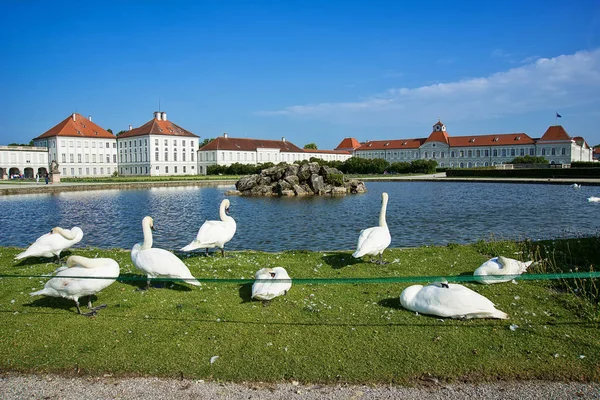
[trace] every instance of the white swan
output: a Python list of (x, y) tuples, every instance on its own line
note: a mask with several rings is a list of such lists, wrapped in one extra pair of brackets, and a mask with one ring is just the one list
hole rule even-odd
[(588, 201), (591, 202), (600, 202), (600, 197), (592, 196), (588, 198)]
[(143, 243), (138, 243), (134, 245), (131, 251), (131, 258), (134, 265), (147, 274), (147, 283), (146, 290), (150, 287), (150, 279), (161, 276), (187, 281), (186, 282), (196, 286), (202, 285), (194, 278), (186, 265), (176, 256), (172, 253), (166, 250), (158, 248), (152, 248), (152, 234), (151, 230), (154, 229), (153, 219), (149, 216), (145, 216), (142, 221), (144, 239)]
[[(534, 262), (532, 261), (524, 262), (517, 260), (500, 256), (499, 257), (495, 257), (485, 262), (474, 271), (474, 279), (478, 282), (486, 284), (498, 283), (503, 282), (507, 282), (513, 279), (515, 275), (519, 275), (525, 272), (529, 266)], [(488, 276), (491, 275), (507, 275), (507, 277), (500, 277)]]
[(406, 309), (420, 313), (445, 317), (465, 319), (476, 318), (488, 318), (509, 319), (507, 314), (495, 308), (493, 303), (483, 296), (459, 284), (450, 284), (446, 282), (436, 282), (426, 286), (418, 285), (414, 285), (404, 289), (400, 296), (400, 303)]
[(82, 230), (78, 227), (74, 227), (70, 229), (64, 229), (59, 227), (55, 227), (45, 234), (39, 237), (34, 243), (30, 245), (28, 249), (14, 257), (17, 260), (29, 257), (57, 257), (58, 262), (60, 262), (60, 253), (82, 240), (83, 234)]
[(386, 221), (386, 214), (388, 199), (388, 194), (384, 192), (382, 194), (382, 202), (379, 221), (379, 226), (368, 228), (361, 231), (359, 236), (356, 251), (351, 255), (356, 258), (359, 258), (365, 255), (375, 256), (379, 254), (379, 264), (383, 263), (382, 255), (384, 250), (391, 244), (391, 236)]
[(236, 231), (236, 222), (232, 217), (227, 215), (230, 208), (230, 203), (229, 199), (224, 199), (220, 205), (220, 221), (212, 220), (205, 221), (198, 231), (196, 239), (186, 246), (180, 249), (183, 251), (189, 251), (201, 248), (206, 248), (206, 254), (208, 254), (208, 248), (220, 247), (222, 256), (224, 256), (224, 245), (232, 239)]
[(291, 280), (286, 270), (281, 267), (277, 267), (273, 268), (263, 268), (256, 272), (255, 279), (260, 280), (253, 283), (252, 290), (252, 298), (260, 300), (270, 300), (278, 296), (285, 295), (292, 285)]
[[(120, 271), (119, 265), (115, 260), (108, 258), (90, 258), (79, 256), (70, 256), (67, 260), (66, 267), (60, 267), (55, 271), (56, 275), (46, 283), (44, 289), (31, 293), (31, 296), (43, 295), (70, 299), (74, 301), (76, 305), (78, 313), (87, 316), (95, 315), (97, 310), (107, 307), (105, 304), (97, 307), (92, 307), (91, 296), (112, 284), (118, 278)], [(89, 296), (87, 305), (91, 312), (84, 314), (80, 310), (79, 298)]]
[(579, 189), (581, 188), (581, 184), (579, 184), (575, 183), (571, 185), (573, 189)]

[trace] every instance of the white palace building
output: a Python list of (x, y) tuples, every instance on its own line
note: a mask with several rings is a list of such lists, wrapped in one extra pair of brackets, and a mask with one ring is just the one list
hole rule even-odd
[(569, 164), (575, 161), (593, 161), (591, 148), (582, 137), (571, 137), (561, 125), (550, 126), (541, 138), (534, 139), (524, 133), (513, 133), (464, 136), (450, 136), (446, 130), (446, 126), (439, 120), (433, 127), (432, 133), (427, 138), (400, 139), (369, 141), (361, 144), (353, 138), (345, 138), (336, 149), (341, 150), (349, 150), (357, 157), (373, 159), (381, 158), (391, 162), (408, 162), (420, 159), (435, 159), (440, 167), (466, 168), (501, 165), (509, 162), (516, 157), (525, 155), (543, 157), (548, 160), (550, 164)]

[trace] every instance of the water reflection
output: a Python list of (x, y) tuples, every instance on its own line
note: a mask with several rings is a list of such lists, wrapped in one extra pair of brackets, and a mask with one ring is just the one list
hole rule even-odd
[[(463, 243), (489, 237), (538, 239), (597, 233), (600, 205), (586, 202), (587, 197), (598, 194), (598, 188), (584, 187), (577, 191), (567, 186), (511, 184), (399, 182), (368, 182), (368, 194), (343, 197), (279, 198), (231, 197), (231, 214), (237, 221), (236, 235), (226, 248), (233, 250), (248, 249), (270, 251), (294, 249), (325, 250), (354, 249), (360, 230), (377, 224), (382, 191), (390, 194), (387, 217), (394, 247), (405, 247), (429, 244)], [(5, 246), (26, 246), (53, 226), (80, 226), (85, 234), (79, 246), (130, 248), (142, 240), (141, 221), (145, 215), (152, 215), (158, 230), (154, 237), (155, 246), (176, 250), (191, 241), (204, 220), (218, 219), (218, 208), (226, 190), (232, 189), (231, 184), (211, 187), (183, 186), (133, 190), (86, 191), (0, 197), (0, 243)]]

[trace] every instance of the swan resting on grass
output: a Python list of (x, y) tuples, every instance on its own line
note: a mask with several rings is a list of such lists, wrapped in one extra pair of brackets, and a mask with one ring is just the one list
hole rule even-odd
[[(66, 262), (66, 266), (58, 268), (55, 272), (56, 275), (45, 284), (44, 288), (35, 292), (29, 294), (32, 296), (43, 295), (55, 297), (60, 297), (73, 300), (76, 305), (78, 313), (85, 316), (91, 316), (96, 315), (97, 310), (107, 307), (105, 304), (92, 308), (91, 295), (95, 294), (109, 286), (118, 278), (120, 271), (119, 265), (115, 260), (108, 258), (90, 258), (79, 256), (70, 256)], [(80, 307), (79, 298), (89, 295), (87, 307), (90, 311), (87, 313), (82, 313)]]
[(208, 248), (220, 247), (222, 256), (224, 256), (224, 245), (232, 239), (236, 231), (236, 222), (231, 216), (227, 215), (230, 209), (230, 203), (229, 199), (224, 199), (220, 205), (220, 221), (214, 220), (209, 220), (205, 221), (198, 231), (197, 236), (191, 243), (181, 249), (181, 251), (191, 251), (200, 248), (205, 248), (208, 256)]
[(400, 303), (405, 308), (419, 313), (459, 319), (486, 318), (508, 319), (508, 314), (496, 309), (493, 303), (485, 297), (470, 289), (458, 284), (451, 284), (444, 280), (441, 282), (435, 282), (425, 286), (419, 285), (412, 285), (403, 290), (400, 296)]
[(142, 243), (138, 243), (134, 245), (131, 251), (131, 258), (134, 265), (143, 272), (147, 274), (147, 284), (146, 289), (150, 288), (150, 282), (151, 278), (160, 277), (160, 276), (182, 280), (190, 284), (201, 287), (201, 283), (194, 278), (186, 265), (176, 256), (172, 253), (166, 250), (158, 248), (152, 248), (153, 241), (152, 234), (154, 227), (153, 219), (149, 216), (145, 216), (142, 221), (144, 240)]
[[(270, 300), (276, 297), (286, 294), (291, 287), (291, 280), (286, 270), (282, 267), (277, 267), (273, 268), (263, 268), (256, 272), (255, 277), (256, 281), (253, 283), (252, 290), (252, 298), (259, 300)], [(281, 280), (287, 280), (285, 281), (279, 281)]]
[(359, 236), (356, 251), (351, 255), (355, 258), (359, 258), (365, 255), (374, 256), (379, 255), (379, 264), (383, 264), (383, 260), (382, 256), (383, 252), (391, 243), (391, 236), (386, 221), (386, 214), (388, 199), (388, 194), (384, 192), (382, 194), (382, 201), (379, 222), (379, 226), (368, 228), (361, 231)]
[(46, 257), (50, 258), (55, 257), (60, 264), (60, 253), (81, 241), (83, 234), (82, 230), (78, 227), (74, 227), (70, 229), (64, 229), (60, 227), (54, 227), (47, 233), (41, 236), (23, 252), (19, 253), (15, 258), (17, 260), (23, 259), (29, 257)]
[[(499, 257), (495, 257), (489, 260), (484, 263), (474, 271), (474, 279), (478, 282), (486, 284), (490, 284), (511, 281), (515, 275), (519, 275), (525, 272), (529, 266), (534, 262), (532, 261), (524, 262), (517, 260), (500, 256)], [(507, 277), (500, 277), (488, 276), (491, 275), (507, 275)]]

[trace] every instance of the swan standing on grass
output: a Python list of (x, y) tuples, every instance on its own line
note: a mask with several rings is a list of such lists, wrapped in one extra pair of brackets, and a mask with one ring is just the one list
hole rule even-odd
[(253, 282), (252, 291), (252, 298), (260, 300), (270, 300), (276, 297), (286, 294), (291, 287), (291, 280), (286, 270), (281, 267), (277, 267), (273, 268), (263, 268), (256, 272), (255, 279), (262, 280)]
[[(495, 257), (489, 260), (484, 263), (474, 271), (474, 279), (478, 282), (488, 284), (507, 282), (513, 279), (515, 275), (519, 275), (525, 272), (529, 266), (534, 262), (532, 261), (524, 262), (517, 260), (500, 256), (499, 257)], [(487, 276), (490, 275), (508, 275), (508, 277), (501, 277)]]
[(143, 243), (138, 243), (134, 245), (131, 251), (131, 258), (134, 265), (147, 274), (147, 284), (146, 289), (149, 289), (151, 279), (160, 276), (183, 280), (195, 286), (201, 286), (201, 284), (194, 278), (186, 265), (176, 256), (172, 253), (166, 250), (158, 248), (152, 248), (153, 239), (151, 231), (154, 229), (153, 220), (150, 216), (145, 216), (142, 221), (144, 239)]
[(70, 229), (65, 229), (58, 227), (50, 229), (50, 232), (43, 235), (37, 239), (34, 243), (30, 245), (28, 249), (14, 257), (18, 260), (29, 257), (57, 257), (57, 262), (60, 263), (60, 253), (82, 240), (83, 232), (79, 227), (74, 227)]
[(220, 205), (220, 221), (212, 220), (205, 221), (198, 231), (196, 239), (186, 246), (180, 249), (185, 252), (201, 248), (205, 248), (208, 256), (208, 248), (220, 247), (222, 256), (224, 257), (224, 245), (232, 239), (236, 231), (236, 222), (232, 217), (227, 215), (230, 208), (230, 203), (229, 199), (224, 199)]
[(400, 296), (400, 303), (406, 309), (420, 313), (446, 317), (463, 319), (480, 318), (487, 318), (508, 319), (508, 314), (496, 309), (493, 303), (485, 297), (459, 284), (449, 284), (445, 280), (442, 282), (436, 282), (426, 286), (418, 285), (414, 285), (404, 289)]
[[(95, 294), (112, 284), (118, 278), (120, 271), (119, 265), (115, 260), (108, 258), (90, 258), (79, 256), (70, 256), (67, 261), (65, 266), (59, 268), (55, 271), (56, 275), (46, 283), (44, 289), (31, 293), (31, 296), (43, 295), (70, 299), (74, 301), (76, 305), (78, 313), (85, 316), (92, 316), (96, 314), (97, 310), (105, 308), (106, 304), (101, 305), (96, 307), (92, 307), (91, 299), (91, 295)], [(79, 298), (86, 296), (89, 296), (87, 306), (90, 311), (84, 314), (80, 310)]]
[(351, 255), (356, 258), (359, 258), (365, 255), (375, 256), (379, 255), (379, 264), (383, 264), (383, 260), (382, 256), (383, 252), (391, 243), (391, 236), (386, 221), (386, 214), (388, 199), (388, 194), (384, 192), (382, 194), (382, 202), (379, 221), (379, 226), (368, 228), (361, 231), (358, 239), (357, 250)]

